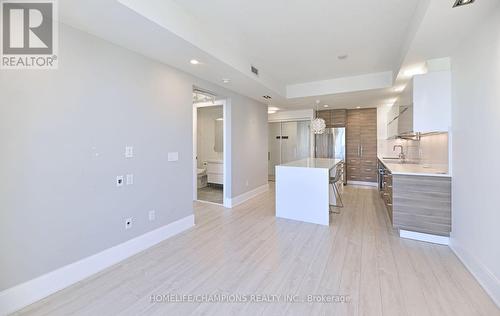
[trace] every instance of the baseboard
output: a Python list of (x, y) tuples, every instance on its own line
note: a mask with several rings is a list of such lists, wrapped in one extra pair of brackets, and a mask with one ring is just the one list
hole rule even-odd
[(245, 193), (240, 195), (233, 198), (229, 198), (225, 199), (224, 203), (224, 207), (231, 208), (243, 203), (248, 200), (259, 195), (268, 191), (269, 189), (269, 184), (265, 184)]
[(490, 270), (482, 264), (472, 255), (458, 244), (455, 239), (451, 238), (450, 241), (450, 247), (455, 254), (465, 266), (492, 299), (496, 305), (500, 308), (500, 282)]
[(449, 245), (449, 237), (422, 233), (410, 231), (400, 229), (399, 231), (400, 237), (414, 240), (421, 241), (438, 244), (445, 245)]
[(91, 256), (70, 264), (31, 280), (0, 292), (0, 315), (9, 314), (65, 288), (113, 265), (154, 245), (194, 226), (194, 215), (190, 215), (179, 220), (110, 248)]
[(347, 181), (347, 184), (350, 185), (357, 185), (368, 186), (377, 187), (377, 183), (375, 182), (371, 182), (355, 181)]

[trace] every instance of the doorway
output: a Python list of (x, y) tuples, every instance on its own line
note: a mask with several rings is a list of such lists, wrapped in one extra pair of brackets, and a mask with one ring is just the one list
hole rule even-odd
[(310, 157), (310, 122), (308, 119), (303, 121), (270, 122), (268, 125), (268, 133), (269, 137), (268, 144), (269, 148), (268, 157), (268, 177), (269, 181), (275, 181), (275, 166), (296, 160), (304, 159)]
[(226, 101), (214, 94), (208, 91), (197, 89), (193, 89), (193, 126), (194, 186), (194, 200), (211, 203), (220, 204), (224, 204), (225, 176), (225, 123), (225, 109)]

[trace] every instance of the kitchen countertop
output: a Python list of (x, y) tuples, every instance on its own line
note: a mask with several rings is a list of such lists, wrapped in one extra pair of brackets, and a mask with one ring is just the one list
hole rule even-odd
[(334, 168), (337, 164), (341, 162), (343, 160), (338, 159), (318, 158), (308, 158), (300, 160), (299, 160), (279, 165), (277, 166), (286, 167), (292, 167), (313, 168), (330, 169)]
[(384, 159), (381, 157), (377, 157), (393, 175), (411, 175), (428, 176), (451, 177), (448, 170), (448, 165), (438, 164), (430, 164), (410, 162), (406, 163), (390, 162), (392, 161), (388, 159)]

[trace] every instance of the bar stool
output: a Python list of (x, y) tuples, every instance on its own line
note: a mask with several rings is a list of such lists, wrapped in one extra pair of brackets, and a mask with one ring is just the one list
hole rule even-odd
[[(340, 162), (336, 167), (335, 171), (335, 175), (332, 177), (330, 177), (329, 183), (332, 187), (332, 189), (336, 199), (336, 204), (330, 204), (331, 207), (335, 207), (340, 208), (344, 207), (340, 192), (337, 184), (339, 181), (343, 181), (343, 177), (344, 163)], [(334, 211), (330, 210), (330, 213), (340, 214), (340, 211)]]

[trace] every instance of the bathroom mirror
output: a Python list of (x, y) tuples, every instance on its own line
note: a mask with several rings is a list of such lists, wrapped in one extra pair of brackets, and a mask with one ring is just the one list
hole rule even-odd
[(223, 119), (221, 118), (219, 118), (215, 120), (215, 134), (214, 151), (219, 153), (223, 152)]

